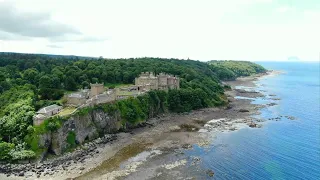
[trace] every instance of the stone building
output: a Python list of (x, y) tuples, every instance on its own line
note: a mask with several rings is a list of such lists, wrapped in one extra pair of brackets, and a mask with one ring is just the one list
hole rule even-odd
[[(101, 99), (105, 99), (105, 97), (101, 94), (104, 94), (105, 93), (105, 89), (103, 85), (104, 84), (99, 84), (95, 83), (97, 84), (90, 84), (91, 88), (90, 90), (86, 89), (70, 94), (67, 97), (67, 105), (70, 106), (76, 106), (78, 107), (82, 105), (87, 103), (88, 100), (94, 98), (95, 98), (96, 100), (97, 96), (101, 97)], [(100, 96), (98, 95), (102, 95), (103, 96)]]
[(180, 82), (179, 78), (168, 74), (162, 73), (156, 76), (152, 73), (151, 72), (147, 72), (145, 73), (141, 73), (139, 77), (135, 78), (135, 85), (139, 87), (143, 90), (147, 91), (152, 90), (162, 90), (175, 89), (179, 89), (180, 87)]
[(98, 83), (94, 84), (90, 84), (91, 89), (90, 96), (91, 97), (101, 94), (105, 91), (104, 85), (103, 84), (99, 84)]
[(156, 77), (153, 73), (147, 72), (145, 73), (141, 73), (139, 77), (135, 78), (135, 84), (136, 86), (140, 86), (146, 91), (148, 91), (154, 89), (158, 89), (158, 86), (159, 82), (158, 77)]
[(82, 104), (86, 104), (85, 103), (89, 97), (89, 90), (87, 89), (83, 89), (85, 90), (81, 90), (81, 91), (70, 94), (67, 97), (67, 105), (77, 106), (81, 106)]
[(40, 124), (46, 119), (50, 117), (59, 113), (62, 109), (62, 107), (55, 104), (53, 105), (52, 105), (42, 108), (38, 111), (37, 111), (35, 116), (33, 118), (33, 123), (34, 125), (38, 125)]
[(93, 97), (88, 101), (87, 102), (92, 105), (95, 105), (105, 103), (111, 102), (116, 100), (116, 94), (114, 90), (109, 90), (107, 91), (102, 94), (97, 95)]

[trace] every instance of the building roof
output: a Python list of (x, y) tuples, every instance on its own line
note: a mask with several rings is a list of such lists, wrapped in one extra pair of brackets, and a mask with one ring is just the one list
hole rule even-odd
[(55, 104), (54, 104), (43, 108), (41, 108), (38, 112), (37, 110), (37, 114), (45, 114), (45, 113), (53, 111), (58, 109), (62, 107)]
[(42, 114), (38, 114), (34, 116), (36, 117), (34, 118), (39, 119), (43, 119), (47, 117)]

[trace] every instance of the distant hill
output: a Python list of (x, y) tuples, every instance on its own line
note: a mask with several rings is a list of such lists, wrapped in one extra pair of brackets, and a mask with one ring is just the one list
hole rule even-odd
[(295, 56), (291, 56), (293, 57), (289, 57), (288, 60), (289, 61), (301, 61), (300, 58), (299, 58)]

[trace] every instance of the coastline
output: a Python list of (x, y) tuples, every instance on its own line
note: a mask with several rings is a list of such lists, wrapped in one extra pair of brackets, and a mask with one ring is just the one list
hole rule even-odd
[[(134, 129), (128, 133), (120, 133), (116, 134), (117, 138), (113, 138), (113, 140), (106, 143), (98, 143), (99, 140), (86, 144), (86, 147), (94, 149), (82, 158), (68, 161), (54, 168), (43, 168), (39, 179), (106, 179), (124, 178), (129, 179), (142, 178), (149, 174), (153, 177), (159, 177), (167, 171), (187, 163), (184, 159), (169, 163), (165, 162), (159, 163), (153, 163), (155, 171), (148, 170), (143, 172), (144, 167), (157, 159), (174, 154), (179, 154), (185, 149), (192, 148), (193, 143), (199, 146), (208, 146), (212, 140), (214, 140), (215, 133), (205, 133), (209, 131), (218, 133), (221, 132), (234, 131), (246, 126), (258, 128), (261, 120), (255, 119), (251, 116), (259, 114), (259, 110), (265, 106), (252, 104), (252, 99), (237, 99), (238, 96), (253, 98), (265, 96), (259, 92), (235, 89), (239, 86), (254, 88), (257, 80), (268, 75), (277, 75), (279, 71), (273, 71), (266, 74), (261, 74), (248, 77), (239, 78), (235, 81), (225, 82), (232, 87), (232, 91), (225, 91), (230, 103), (228, 107), (220, 108), (209, 108), (182, 114), (170, 114), (150, 119), (145, 127)], [(0, 175), (0, 179), (34, 179), (38, 177), (35, 172), (26, 172), (23, 177)], [(42, 164), (45, 167), (50, 164), (50, 160)]]

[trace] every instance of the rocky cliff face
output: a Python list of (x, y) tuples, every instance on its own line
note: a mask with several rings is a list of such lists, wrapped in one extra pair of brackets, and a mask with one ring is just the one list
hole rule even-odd
[(101, 110), (94, 110), (85, 115), (79, 116), (81, 115), (76, 115), (70, 118), (62, 124), (61, 128), (54, 132), (42, 134), (39, 139), (39, 146), (47, 148), (47, 152), (53, 153), (59, 155), (63, 153), (67, 150), (71, 143), (67, 141), (68, 136), (72, 131), (75, 136), (74, 139), (76, 144), (82, 144), (86, 140), (90, 141), (104, 134), (117, 132), (121, 127), (121, 122), (120, 113), (115, 112), (115, 115), (110, 115), (106, 113)]

